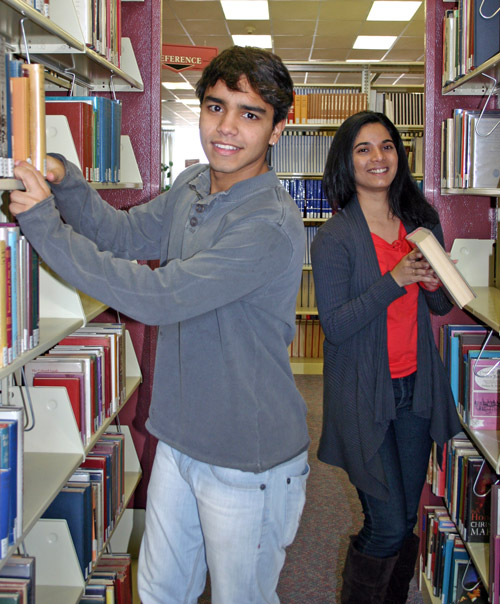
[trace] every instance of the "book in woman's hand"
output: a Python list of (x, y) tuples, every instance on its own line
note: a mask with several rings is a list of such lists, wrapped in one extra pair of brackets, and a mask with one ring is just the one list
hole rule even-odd
[(407, 235), (406, 239), (415, 245), (429, 263), (443, 285), (457, 305), (461, 308), (474, 299), (476, 295), (434, 235), (430, 230), (424, 227), (420, 227)]

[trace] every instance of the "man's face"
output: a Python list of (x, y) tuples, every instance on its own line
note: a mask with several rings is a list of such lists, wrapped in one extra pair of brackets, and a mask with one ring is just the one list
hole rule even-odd
[(273, 126), (274, 111), (272, 106), (264, 101), (251, 87), (243, 75), (239, 83), (240, 91), (230, 90), (222, 80), (206, 90), (204, 99), (201, 105), (200, 122), (200, 136), (202, 145), (209, 162), (211, 171), (212, 193), (228, 189), (236, 183), (266, 172), (268, 168), (265, 159), (269, 144), (277, 142), (285, 124), (285, 120)]

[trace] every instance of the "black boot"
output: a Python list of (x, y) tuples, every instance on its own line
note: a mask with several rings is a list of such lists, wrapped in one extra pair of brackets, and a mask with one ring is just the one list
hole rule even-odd
[(386, 594), (384, 604), (404, 604), (407, 600), (410, 582), (414, 576), (416, 561), (418, 556), (420, 539), (416, 534), (412, 534), (410, 537), (406, 538), (400, 551), (398, 559), (393, 569)]
[(355, 546), (356, 537), (352, 537), (349, 547), (343, 572), (343, 583), (341, 595), (341, 604), (380, 604), (384, 599), (389, 581), (398, 556), (387, 558), (377, 558), (366, 555), (358, 551)]

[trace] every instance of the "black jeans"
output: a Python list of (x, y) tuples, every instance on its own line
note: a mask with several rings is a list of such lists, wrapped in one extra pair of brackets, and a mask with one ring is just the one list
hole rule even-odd
[(419, 502), (427, 471), (432, 442), (429, 431), (431, 421), (417, 416), (411, 411), (415, 378), (415, 373), (405, 377), (393, 379), (397, 418), (390, 423), (383, 443), (379, 451), (386, 474), (390, 495), (387, 501), (376, 498), (358, 489), (358, 493), (363, 509), (364, 523), (356, 542), (356, 548), (366, 555), (382, 558), (394, 556), (401, 548), (404, 539), (412, 533), (417, 521)]

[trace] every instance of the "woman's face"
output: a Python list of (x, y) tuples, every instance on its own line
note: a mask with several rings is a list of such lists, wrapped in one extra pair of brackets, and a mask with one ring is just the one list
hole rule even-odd
[(353, 152), (354, 177), (358, 195), (364, 193), (387, 192), (396, 174), (398, 166), (398, 156), (396, 147), (387, 129), (379, 122), (367, 124), (361, 128), (354, 142)]

